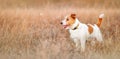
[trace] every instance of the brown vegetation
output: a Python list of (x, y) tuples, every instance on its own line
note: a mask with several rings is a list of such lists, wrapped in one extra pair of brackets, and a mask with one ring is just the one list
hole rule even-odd
[[(49, 1), (45, 0), (41, 0), (39, 1), (35, 0), (36, 2), (37, 3), (32, 3), (32, 0), (22, 0), (18, 1), (16, 0), (12, 0), (9, 2), (8, 3), (11, 3), (11, 5), (6, 5), (7, 1), (8, 0), (4, 0), (2, 4), (0, 1), (1, 5), (0, 10), (0, 59), (81, 59), (119, 59), (120, 57), (120, 42), (119, 44), (120, 38), (120, 22), (119, 24), (120, 18), (120, 11), (119, 7), (120, 7), (118, 4), (120, 4), (119, 0), (108, 0), (110, 1), (104, 0), (85, 0), (85, 1), (80, 0), (73, 1), (75, 0), (70, 0), (67, 4), (68, 0), (51, 0)], [(88, 41), (86, 47), (86, 52), (84, 53), (79, 52), (81, 51), (76, 51), (74, 45), (74, 43), (70, 40), (69, 35), (69, 34), (65, 28), (64, 30), (60, 24), (60, 21), (67, 15), (71, 13), (76, 13), (81, 22), (86, 23), (93, 23), (91, 24), (97, 23), (99, 13), (105, 13), (105, 16), (100, 27), (102, 32), (104, 41), (102, 45), (96, 45), (92, 46)], [(44, 4), (44, 7), (41, 3), (40, 5), (39, 2)], [(82, 4), (78, 4), (80, 1), (80, 3), (85, 2)], [(99, 2), (99, 1), (103, 4), (101, 7), (101, 4)], [(46, 1), (47, 2), (47, 5), (45, 5)], [(72, 5), (68, 5), (71, 4), (72, 2)], [(66, 5), (64, 4), (67, 3)], [(111, 3), (113, 4), (108, 4)], [(21, 5), (23, 6), (18, 6)], [(85, 3), (85, 7), (84, 5)]]

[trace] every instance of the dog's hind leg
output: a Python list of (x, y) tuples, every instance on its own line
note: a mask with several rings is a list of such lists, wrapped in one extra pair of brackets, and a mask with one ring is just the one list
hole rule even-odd
[(97, 41), (99, 41), (101, 43), (103, 40), (101, 32), (99, 31), (96, 37)]

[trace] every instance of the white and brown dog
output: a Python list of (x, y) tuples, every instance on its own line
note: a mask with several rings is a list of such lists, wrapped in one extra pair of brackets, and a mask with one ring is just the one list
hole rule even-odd
[(101, 24), (102, 20), (102, 19), (104, 16), (104, 14), (100, 14), (99, 17), (97, 24), (93, 24), (95, 25), (81, 23), (78, 19), (77, 17), (76, 19), (76, 14), (72, 14), (65, 17), (65, 19), (60, 23), (62, 24), (64, 28), (69, 30), (70, 36), (75, 43), (77, 48), (78, 46), (79, 48), (79, 43), (81, 43), (81, 51), (84, 51), (85, 49), (85, 44), (87, 39), (88, 41), (88, 38), (95, 38), (100, 42), (102, 42), (103, 41), (101, 32), (99, 28)]

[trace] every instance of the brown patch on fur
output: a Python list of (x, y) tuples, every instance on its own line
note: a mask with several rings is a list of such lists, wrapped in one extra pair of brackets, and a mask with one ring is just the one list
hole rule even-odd
[(99, 28), (102, 22), (102, 18), (99, 18), (98, 23), (97, 21), (97, 25)]
[(72, 15), (67, 18), (68, 20), (67, 21), (67, 25), (71, 25), (75, 23), (75, 17), (74, 19)]
[(89, 25), (86, 26), (88, 26), (88, 30), (90, 34), (93, 32), (93, 27)]
[(74, 20), (76, 18), (76, 14), (71, 14), (71, 16)]

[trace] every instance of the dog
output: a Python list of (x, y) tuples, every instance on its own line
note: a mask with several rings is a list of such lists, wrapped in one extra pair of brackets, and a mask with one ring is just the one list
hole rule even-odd
[(77, 48), (78, 46), (79, 48), (79, 43), (81, 43), (81, 51), (83, 51), (84, 53), (85, 49), (85, 45), (86, 41), (90, 38), (94, 38), (98, 40), (96, 41), (102, 42), (103, 41), (102, 36), (100, 29), (100, 26), (102, 22), (104, 15), (105, 14), (100, 14), (98, 20), (99, 21), (95, 24), (94, 25), (90, 24), (85, 24), (80, 22), (76, 16), (76, 14), (71, 14), (67, 16), (66, 16), (64, 20), (63, 19), (61, 23), (66, 30), (67, 28), (70, 34), (70, 38), (72, 39), (72, 42), (73, 40)]

